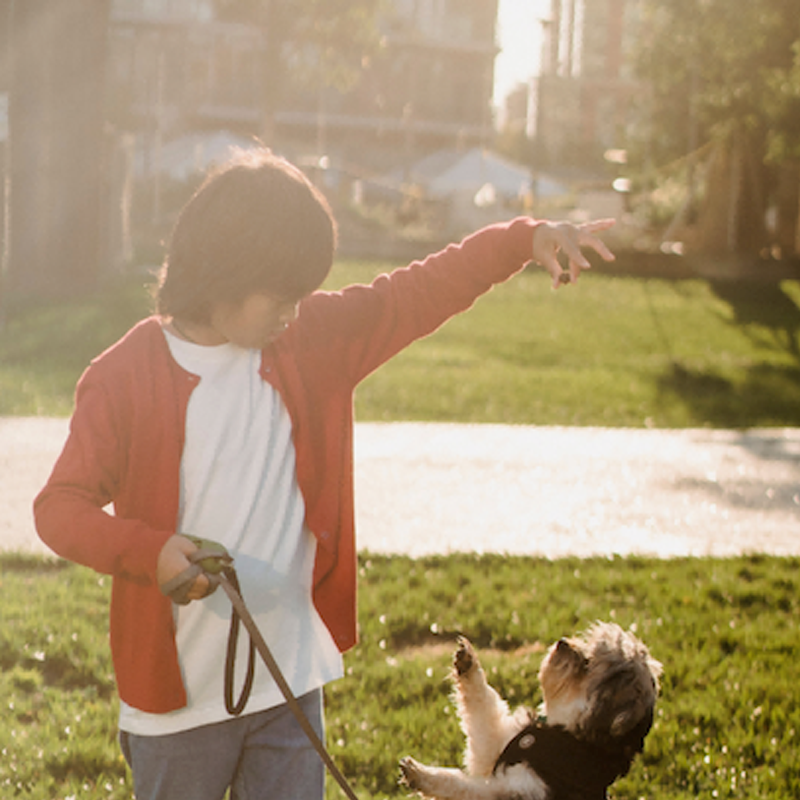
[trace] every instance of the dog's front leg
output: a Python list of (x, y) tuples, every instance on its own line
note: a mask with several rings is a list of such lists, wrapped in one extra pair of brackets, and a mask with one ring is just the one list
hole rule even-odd
[(465, 765), (469, 774), (477, 776), (490, 776), (498, 758), (506, 745), (528, 721), (527, 714), (522, 721), (511, 714), (507, 704), (487, 682), (485, 673), (470, 642), (462, 636), (453, 661), (453, 677), (455, 685), (455, 697), (462, 729), (466, 737)]

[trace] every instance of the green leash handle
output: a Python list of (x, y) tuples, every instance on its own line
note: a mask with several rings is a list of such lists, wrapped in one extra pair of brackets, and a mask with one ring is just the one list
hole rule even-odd
[(186, 534), (181, 534), (198, 547), (199, 552), (191, 554), (191, 560), (193, 564), (197, 564), (206, 574), (219, 575), (225, 567), (231, 564), (233, 560), (225, 547), (221, 544), (212, 540)]

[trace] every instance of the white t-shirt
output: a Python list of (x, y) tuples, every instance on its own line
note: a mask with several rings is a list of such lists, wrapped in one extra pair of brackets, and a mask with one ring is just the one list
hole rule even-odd
[[(165, 332), (172, 355), (183, 368), (201, 378), (189, 401), (181, 469), (181, 491), (178, 530), (222, 543), (233, 557), (244, 600), (296, 697), (343, 676), (342, 657), (313, 604), (311, 590), (316, 541), (304, 525), (305, 507), (297, 482), (291, 420), (278, 392), (258, 375), (261, 353), (228, 344), (212, 347), (195, 345)], [(230, 601), (220, 588), (210, 597), (174, 608), (179, 660), (188, 697), (187, 707), (165, 714), (150, 714), (121, 703), (120, 729), (139, 735), (162, 735), (229, 719), (223, 699), (224, 666), (231, 612)], [(284, 703), (284, 697), (257, 656), (255, 683), (244, 713), (260, 711)], [(240, 628), (233, 701), (237, 700), (246, 669), (249, 635)]]

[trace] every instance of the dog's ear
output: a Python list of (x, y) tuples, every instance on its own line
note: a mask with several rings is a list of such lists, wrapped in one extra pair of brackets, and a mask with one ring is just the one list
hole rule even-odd
[(587, 659), (575, 642), (565, 638), (561, 638), (555, 646), (553, 656), (557, 661), (571, 672), (577, 673), (581, 673), (585, 671), (587, 666)]
[[(620, 715), (612, 724), (612, 734), (620, 745), (625, 756), (632, 759), (637, 754), (642, 752), (645, 738), (652, 727), (654, 716), (653, 706), (646, 708), (644, 715), (635, 721), (631, 719), (631, 715), (625, 720), (618, 719), (624, 715)], [(624, 730), (617, 734), (613, 733), (614, 726), (619, 721)]]
[(610, 738), (617, 741), (626, 740), (631, 737), (640, 743), (652, 725), (655, 696), (654, 687), (644, 685), (640, 671), (630, 667), (617, 670), (607, 677), (596, 687), (593, 706), (586, 721), (588, 737), (596, 739)]
[(612, 721), (610, 728), (610, 733), (613, 738), (624, 738), (630, 734), (635, 732), (641, 739), (647, 734), (652, 726), (653, 718), (653, 710), (652, 706), (646, 706), (643, 710), (640, 705), (634, 705), (619, 712)]

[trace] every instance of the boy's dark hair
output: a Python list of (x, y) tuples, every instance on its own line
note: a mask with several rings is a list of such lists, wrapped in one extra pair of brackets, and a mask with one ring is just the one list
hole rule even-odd
[(336, 242), (336, 225), (326, 199), (295, 166), (264, 148), (241, 153), (217, 171), (210, 174), (181, 212), (175, 225), (156, 296), (156, 310), (160, 314), (203, 324), (209, 322), (212, 306), (220, 301), (238, 303), (255, 292), (264, 292), (286, 301), (297, 301), (319, 287), (331, 268)]

